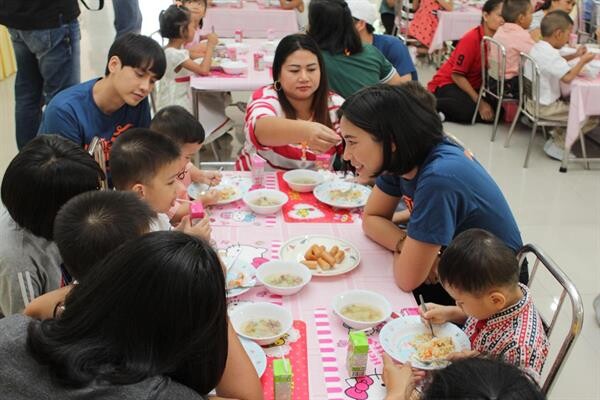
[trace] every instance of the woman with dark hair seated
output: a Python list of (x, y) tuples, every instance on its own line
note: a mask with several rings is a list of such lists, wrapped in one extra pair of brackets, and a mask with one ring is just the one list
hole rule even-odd
[(262, 399), (262, 390), (255, 371), (228, 322), (224, 275), (218, 256), (207, 242), (175, 231), (150, 233), (127, 242), (99, 262), (67, 296), (63, 313), (58, 319), (37, 321), (22, 315), (13, 315), (0, 321), (0, 379), (3, 383), (3, 396), (12, 399), (54, 398), (59, 399), (100, 398), (137, 399), (202, 399), (215, 387), (218, 396), (241, 399)]
[(322, 52), (329, 80), (330, 88), (344, 97), (348, 97), (361, 88), (379, 83), (395, 85), (411, 80), (410, 76), (400, 77), (390, 62), (372, 45), (362, 43), (347, 3), (343, 0), (311, 0), (309, 7), (309, 28), (307, 32), (317, 43)]
[(328, 78), (319, 48), (312, 38), (303, 34), (295, 34), (284, 37), (277, 47), (274, 58), (272, 72), (274, 84), (255, 90), (247, 107), (244, 127), (246, 141), (236, 163), (237, 170), (251, 170), (251, 157), (257, 154), (266, 160), (271, 168), (278, 169), (314, 168), (314, 164), (317, 154), (329, 154), (332, 162), (337, 154), (343, 151), (342, 142), (339, 130), (337, 111), (343, 102), (342, 98), (328, 89)]
[(24, 147), (9, 164), (2, 180), (1, 191), (2, 206), (0, 206), (0, 317), (22, 312), (29, 302), (38, 296), (61, 286), (61, 258), (53, 240), (53, 232), (55, 216), (64, 203), (78, 194), (100, 188), (100, 183), (104, 178), (104, 174), (94, 159), (76, 143), (56, 135), (43, 135), (35, 138)]
[[(493, 233), (515, 252), (522, 246), (521, 236), (507, 201), (492, 178), (471, 153), (445, 137), (440, 120), (430, 106), (420, 101), (405, 88), (378, 85), (360, 91), (346, 100), (340, 111), (342, 115), (340, 125), (345, 144), (344, 159), (352, 164), (362, 182), (376, 177), (376, 184), (364, 210), (363, 229), (367, 236), (394, 253), (393, 267), (396, 284), (404, 291), (412, 291), (415, 296), (423, 294), (426, 300), (440, 304), (455, 304), (453, 300), (438, 282), (437, 271), (438, 257), (455, 236), (469, 228), (481, 228)], [(408, 223), (406, 232), (391, 220), (400, 200), (406, 204), (405, 219)], [(527, 283), (527, 269), (522, 267), (520, 282)]]
[(416, 396), (414, 391), (413, 374), (409, 364), (404, 366), (394, 363), (390, 357), (384, 354), (384, 368), (383, 377), (387, 390), (386, 400), (405, 400), (414, 399), (427, 400), (450, 399), (474, 399), (523, 400), (542, 400), (546, 398), (537, 385), (530, 379), (528, 375), (517, 367), (498, 360), (482, 358), (466, 358), (455, 361), (445, 368), (434, 371), (427, 380), (420, 396)]

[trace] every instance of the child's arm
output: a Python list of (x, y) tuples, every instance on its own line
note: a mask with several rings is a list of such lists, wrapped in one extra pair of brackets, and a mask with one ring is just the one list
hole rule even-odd
[(212, 230), (209, 221), (206, 217), (198, 222), (192, 226), (189, 215), (187, 215), (182, 218), (180, 223), (176, 226), (176, 230), (183, 232), (189, 235), (209, 241), (211, 238), (211, 232)]
[(587, 49), (585, 45), (580, 45), (577, 49), (575, 53), (570, 55), (563, 56), (564, 59), (568, 61), (580, 57), (587, 52)]
[(204, 55), (203, 59), (201, 63), (197, 63), (191, 58), (185, 61), (180, 65), (184, 68), (200, 75), (209, 75), (212, 61), (213, 50), (218, 42), (218, 37), (214, 34), (208, 34), (208, 41), (206, 51)]
[(26, 315), (35, 319), (42, 320), (50, 319), (54, 318), (54, 313), (56, 306), (60, 303), (64, 303), (65, 298), (72, 288), (72, 284), (64, 287), (48, 292), (32, 300), (23, 312)]
[(302, 12), (304, 9), (304, 5), (303, 0), (279, 0), (280, 4), (280, 8), (288, 10), (294, 9), (298, 9), (299, 12)]
[(204, 183), (209, 185), (214, 186), (218, 185), (221, 181), (222, 176), (219, 171), (211, 170), (202, 170), (193, 165), (189, 167), (189, 171), (191, 179), (194, 182)]
[(189, 53), (191, 59), (195, 59), (200, 58), (205, 56), (208, 47), (207, 42), (202, 42), (198, 43), (188, 48)]
[(412, 369), (410, 363), (403, 364), (397, 364), (385, 353), (382, 354), (384, 364), (383, 371), (383, 381), (385, 384), (387, 392), (385, 400), (407, 400), (411, 398), (411, 393), (414, 386)]
[(263, 400), (263, 391), (258, 377), (256, 371), (247, 355), (229, 321), (228, 323), (228, 351), (225, 369), (220, 381), (217, 385), (216, 390), (218, 396), (243, 400)]
[(452, 11), (453, 9), (453, 1), (451, 0), (436, 0), (441, 6), (444, 10), (448, 11)]
[(396, 223), (394, 224), (399, 224), (408, 222), (410, 218), (410, 213), (407, 208), (406, 210), (395, 212), (394, 213), (392, 218), (392, 222)]
[(426, 303), (428, 311), (424, 313), (420, 310), (421, 318), (432, 323), (437, 324), (442, 324), (446, 322), (451, 322), (459, 324), (463, 324), (466, 320), (467, 316), (462, 309), (457, 306), (443, 306), (433, 303)]
[(581, 71), (585, 65), (594, 59), (595, 54), (590, 52), (582, 55), (578, 63), (565, 74), (560, 80), (565, 83), (570, 83)]

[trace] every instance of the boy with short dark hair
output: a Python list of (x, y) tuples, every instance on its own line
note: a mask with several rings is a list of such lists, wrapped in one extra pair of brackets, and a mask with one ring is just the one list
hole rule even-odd
[[(81, 281), (96, 263), (121, 244), (148, 232), (156, 214), (148, 205), (132, 193), (107, 190), (82, 193), (68, 201), (57, 214), (54, 226), (54, 239), (64, 263), (65, 272), (70, 275), (69, 283)], [(60, 310), (66, 296), (74, 285), (70, 284), (59, 289), (54, 290), (34, 299), (25, 309), (25, 314), (38, 319), (46, 319), (55, 317)]]
[(534, 305), (528, 288), (519, 282), (519, 265), (513, 251), (494, 235), (482, 229), (469, 229), (456, 237), (444, 252), (440, 260), (438, 268), (439, 279), (445, 289), (456, 301), (456, 306), (442, 306), (428, 303), (429, 311), (423, 314), (423, 318), (437, 324), (449, 321), (464, 325), (463, 329), (470, 339), (472, 348), (475, 352), (484, 353), (501, 358), (520, 367), (539, 383), (543, 366), (548, 353), (549, 343), (544, 331), (541, 319)]
[[(493, 37), (497, 41), (504, 46), (506, 52), (505, 75), (505, 94), (518, 99), (518, 74), (520, 62), (520, 52), (528, 54), (535, 43), (528, 30), (532, 20), (533, 9), (530, 0), (506, 0), (503, 2), (502, 15), (505, 23), (499, 27)], [(488, 56), (491, 62), (495, 62), (500, 66), (500, 60), (496, 60), (496, 52), (492, 51)]]
[[(112, 147), (110, 155), (112, 176), (114, 185), (117, 190), (133, 191), (157, 213), (157, 217), (151, 228), (152, 231), (173, 229), (167, 214), (175, 204), (178, 191), (183, 187), (179, 179), (185, 172), (185, 163), (182, 163), (180, 150), (176, 143), (166, 136), (149, 129), (135, 128), (129, 130), (118, 137)], [(206, 217), (195, 225), (191, 224), (189, 216), (185, 216), (176, 228), (188, 234), (206, 239), (210, 239), (210, 226)]]
[(156, 81), (160, 80), (165, 71), (166, 63), (164, 52), (158, 43), (146, 36), (131, 33), (118, 38), (110, 48), (104, 77), (96, 78), (69, 88), (57, 94), (47, 105), (38, 134), (58, 134), (83, 146), (88, 145), (95, 136), (109, 141), (130, 127), (148, 127), (150, 123), (150, 110), (147, 98), (153, 88)]
[[(573, 55), (564, 57), (560, 55), (559, 49), (567, 44), (573, 27), (573, 21), (565, 11), (557, 10), (548, 13), (542, 20), (540, 27), (542, 39), (533, 46), (529, 55), (536, 61), (540, 71), (540, 85), (539, 111), (541, 118), (558, 121), (568, 121), (569, 103), (561, 98), (560, 82), (569, 84), (582, 71), (586, 64), (594, 59), (594, 54), (587, 52), (586, 46), (581, 45)], [(560, 160), (564, 157), (565, 132), (563, 128), (558, 127), (550, 130), (552, 137), (544, 144), (544, 151), (549, 157)], [(598, 124), (598, 117), (589, 118), (582, 128), (583, 133), (590, 131)], [(579, 57), (579, 61), (572, 68), (566, 61), (570, 60)], [(527, 67), (524, 74), (531, 79), (531, 72)], [(534, 105), (526, 105), (530, 109)]]

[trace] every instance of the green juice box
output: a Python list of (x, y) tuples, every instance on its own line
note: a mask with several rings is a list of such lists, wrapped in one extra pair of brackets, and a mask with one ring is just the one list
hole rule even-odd
[(349, 377), (356, 377), (365, 376), (368, 358), (368, 352), (369, 348), (368, 339), (364, 331), (349, 332), (347, 357), (346, 361)]
[(290, 361), (287, 359), (277, 359), (273, 361), (274, 393), (274, 400), (292, 400), (292, 388), (293, 376)]

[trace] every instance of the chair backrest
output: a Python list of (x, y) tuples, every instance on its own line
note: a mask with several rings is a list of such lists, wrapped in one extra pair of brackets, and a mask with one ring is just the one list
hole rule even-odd
[(401, 37), (406, 43), (408, 32), (408, 27), (414, 16), (413, 5), (413, 0), (396, 0), (394, 9), (395, 11), (395, 23), (397, 30), (397, 35)]
[(526, 244), (519, 250), (518, 256), (520, 266), (526, 256), (531, 255), (534, 257), (533, 267), (530, 263), (530, 287), (533, 282), (540, 265), (545, 268), (556, 281), (562, 290), (557, 303), (553, 311), (549, 322), (542, 316), (546, 333), (549, 339), (552, 339), (552, 334), (563, 305), (565, 298), (568, 297), (571, 304), (572, 312), (572, 318), (570, 327), (562, 342), (557, 354), (553, 361), (550, 365), (546, 364), (545, 369), (548, 372), (542, 384), (542, 391), (546, 394), (548, 394), (554, 383), (575, 340), (581, 331), (583, 324), (583, 305), (581, 297), (579, 293), (572, 282), (551, 258), (542, 250), (537, 246), (533, 244)]
[(540, 70), (538, 65), (535, 60), (525, 53), (520, 53), (519, 78), (519, 98), (524, 112), (534, 119), (539, 119), (539, 113), (540, 83)]
[[(488, 36), (484, 36), (481, 42), (481, 63), (482, 83), (487, 93), (493, 94), (497, 98), (503, 97), (506, 65), (506, 51), (504, 46), (494, 39)], [(491, 79), (496, 81), (496, 85), (491, 85)]]
[(107, 178), (101, 182), (101, 189), (108, 189), (107, 161), (106, 163), (106, 142), (102, 139), (98, 137), (94, 137), (90, 143), (88, 147), (88, 152), (95, 160), (97, 162)]

